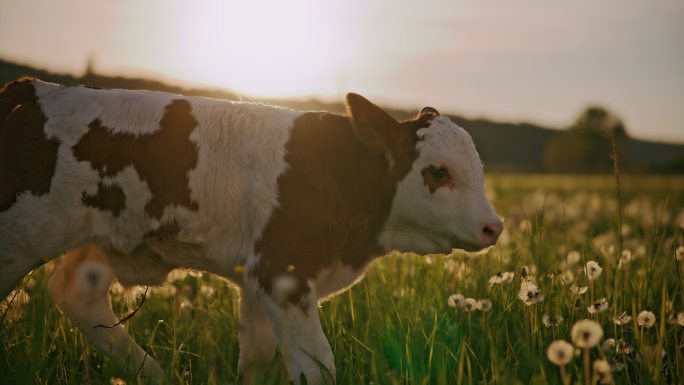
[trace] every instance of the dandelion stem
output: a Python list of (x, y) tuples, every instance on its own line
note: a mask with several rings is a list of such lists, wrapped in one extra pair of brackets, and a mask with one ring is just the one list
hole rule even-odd
[(560, 370), (561, 380), (563, 385), (568, 385), (569, 382), (567, 377), (565, 369), (565, 365), (560, 365)]
[(590, 372), (589, 349), (584, 347), (583, 352), (583, 363), (584, 371), (585, 385), (590, 385)]

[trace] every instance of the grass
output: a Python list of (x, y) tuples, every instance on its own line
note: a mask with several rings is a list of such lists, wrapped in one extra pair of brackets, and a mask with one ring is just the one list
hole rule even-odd
[[(321, 306), (321, 319), (335, 355), (338, 384), (561, 384), (559, 368), (548, 361), (545, 349), (556, 339), (570, 340), (570, 329), (577, 320), (589, 318), (601, 324), (606, 338), (624, 339), (635, 351), (627, 355), (595, 347), (589, 350), (590, 361), (604, 358), (616, 366), (612, 374), (618, 384), (684, 384), (684, 327), (669, 323), (667, 317), (684, 310), (683, 261), (676, 261), (676, 248), (684, 243), (684, 177), (621, 176), (622, 210), (622, 247), (632, 255), (630, 262), (620, 264), (617, 205), (614, 176), (494, 175), (487, 180), (488, 190), (499, 213), (506, 218), (506, 231), (498, 245), (483, 256), (456, 252), (448, 256), (391, 255), (376, 262), (358, 285)], [(129, 332), (166, 369), (169, 384), (235, 384), (237, 375), (237, 292), (222, 280), (203, 274), (175, 274), (172, 284), (151, 291), (142, 309), (127, 323)], [(0, 384), (110, 384), (121, 372), (99, 353), (87, 347), (78, 331), (59, 313), (46, 294), (49, 265), (28, 276), (0, 326)], [(523, 264), (534, 277), (545, 299), (528, 307), (518, 298)], [(448, 297), (456, 292), (475, 299), (491, 299), (493, 310), (468, 312), (448, 305)], [(275, 359), (264, 381), (272, 384), (288, 383), (282, 361)], [(579, 356), (565, 368), (572, 383), (584, 383), (583, 357)], [(135, 308), (135, 301), (116, 294), (113, 299), (116, 314), (123, 316)], [(516, 272), (512, 283), (490, 286), (488, 278), (503, 270)], [(582, 266), (594, 259), (604, 270), (590, 285)], [(643, 309), (655, 312), (656, 324), (651, 328), (640, 327), (635, 319)], [(592, 286), (585, 295), (575, 296), (564, 282), (571, 273), (578, 286)], [(586, 307), (600, 298), (608, 299), (608, 310), (591, 315)], [(562, 324), (546, 328), (541, 319), (545, 314), (563, 316)], [(624, 311), (633, 317), (627, 325), (619, 326), (611, 321), (613, 316)], [(569, 267), (565, 256), (577, 250), (582, 260)]]

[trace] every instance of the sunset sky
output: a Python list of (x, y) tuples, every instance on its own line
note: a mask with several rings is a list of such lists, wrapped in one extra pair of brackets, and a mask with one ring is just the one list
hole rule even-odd
[(567, 126), (585, 106), (595, 102), (606, 106), (624, 119), (632, 135), (642, 138), (684, 143), (684, 0), (637, 1), (633, 0), (570, 1), (344, 0), (265, 1), (77, 0), (44, 1), (30, 0), (0, 0), (0, 57), (56, 71), (81, 74), (91, 56), (99, 73), (149, 76), (176, 84), (224, 88), (255, 97), (319, 97), (325, 100), (337, 100), (347, 91), (359, 92), (382, 104), (414, 109), (430, 104), (442, 111), (497, 120), (530, 121), (561, 128)]

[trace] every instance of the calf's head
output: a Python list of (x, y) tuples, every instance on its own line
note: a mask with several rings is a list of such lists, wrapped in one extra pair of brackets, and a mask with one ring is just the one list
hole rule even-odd
[[(359, 95), (347, 94), (347, 108), (355, 134), (370, 150), (386, 156), (390, 165), (399, 175), (389, 215), (380, 238), (380, 243), (388, 250), (410, 251), (420, 253), (448, 253), (454, 248), (476, 251), (494, 245), (503, 229), (503, 223), (485, 196), (483, 166), (470, 135), (466, 131), (432, 108), (426, 107), (414, 119), (398, 122), (381, 109)], [(404, 167), (404, 171), (395, 169)]]

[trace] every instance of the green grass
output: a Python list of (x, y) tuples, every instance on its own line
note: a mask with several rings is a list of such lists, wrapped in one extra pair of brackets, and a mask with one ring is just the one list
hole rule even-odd
[[(636, 350), (627, 356), (592, 348), (590, 360), (605, 358), (625, 366), (612, 374), (619, 384), (684, 384), (684, 328), (666, 322), (667, 315), (684, 311), (683, 262), (675, 259), (675, 249), (684, 243), (684, 177), (622, 177), (623, 246), (616, 237), (618, 218), (614, 176), (501, 175), (488, 178), (487, 185), (498, 212), (506, 218), (506, 231), (499, 244), (485, 255), (473, 256), (457, 252), (449, 256), (390, 255), (374, 263), (363, 282), (321, 306), (321, 319), (335, 356), (338, 384), (561, 384), (559, 369), (546, 359), (546, 348), (555, 338), (570, 341), (570, 329), (577, 320), (588, 318), (599, 321), (607, 338), (625, 338)], [(222, 280), (208, 275), (190, 275), (174, 280), (175, 294), (168, 288), (151, 292), (141, 310), (127, 324), (130, 333), (166, 370), (170, 384), (227, 384), (236, 382), (238, 350), (237, 337), (237, 292)], [(99, 353), (87, 347), (79, 333), (57, 310), (46, 294), (49, 267), (34, 272), (10, 307), (0, 330), (0, 383), (23, 384), (109, 384), (112, 377), (122, 377), (116, 367)], [(572, 271), (576, 285), (590, 285), (581, 267), (589, 260), (596, 260), (604, 270), (590, 291), (576, 299), (560, 278), (566, 270)], [(533, 272), (545, 299), (528, 307), (517, 298), (523, 264)], [(447, 306), (447, 298), (453, 293), (494, 302), (490, 312), (468, 312)], [(266, 383), (287, 383), (287, 376), (282, 361), (275, 359), (265, 379)], [(489, 287), (488, 278), (500, 271), (516, 271), (512, 284)], [(636, 325), (636, 315), (643, 310), (652, 310), (658, 319), (654, 328), (645, 329)], [(566, 367), (573, 383), (583, 383), (582, 358), (576, 358)], [(608, 298), (609, 309), (592, 316), (586, 310), (592, 298)], [(133, 310), (136, 302), (113, 296), (115, 312), (122, 316)], [(570, 268), (560, 267), (571, 249), (579, 251), (583, 260)], [(560, 326), (546, 328), (541, 321), (544, 314), (559, 315), (565, 318)], [(628, 325), (618, 327), (610, 319), (624, 310), (634, 317)], [(631, 250), (633, 261), (618, 268), (619, 249)], [(655, 354), (662, 348), (666, 354)]]

